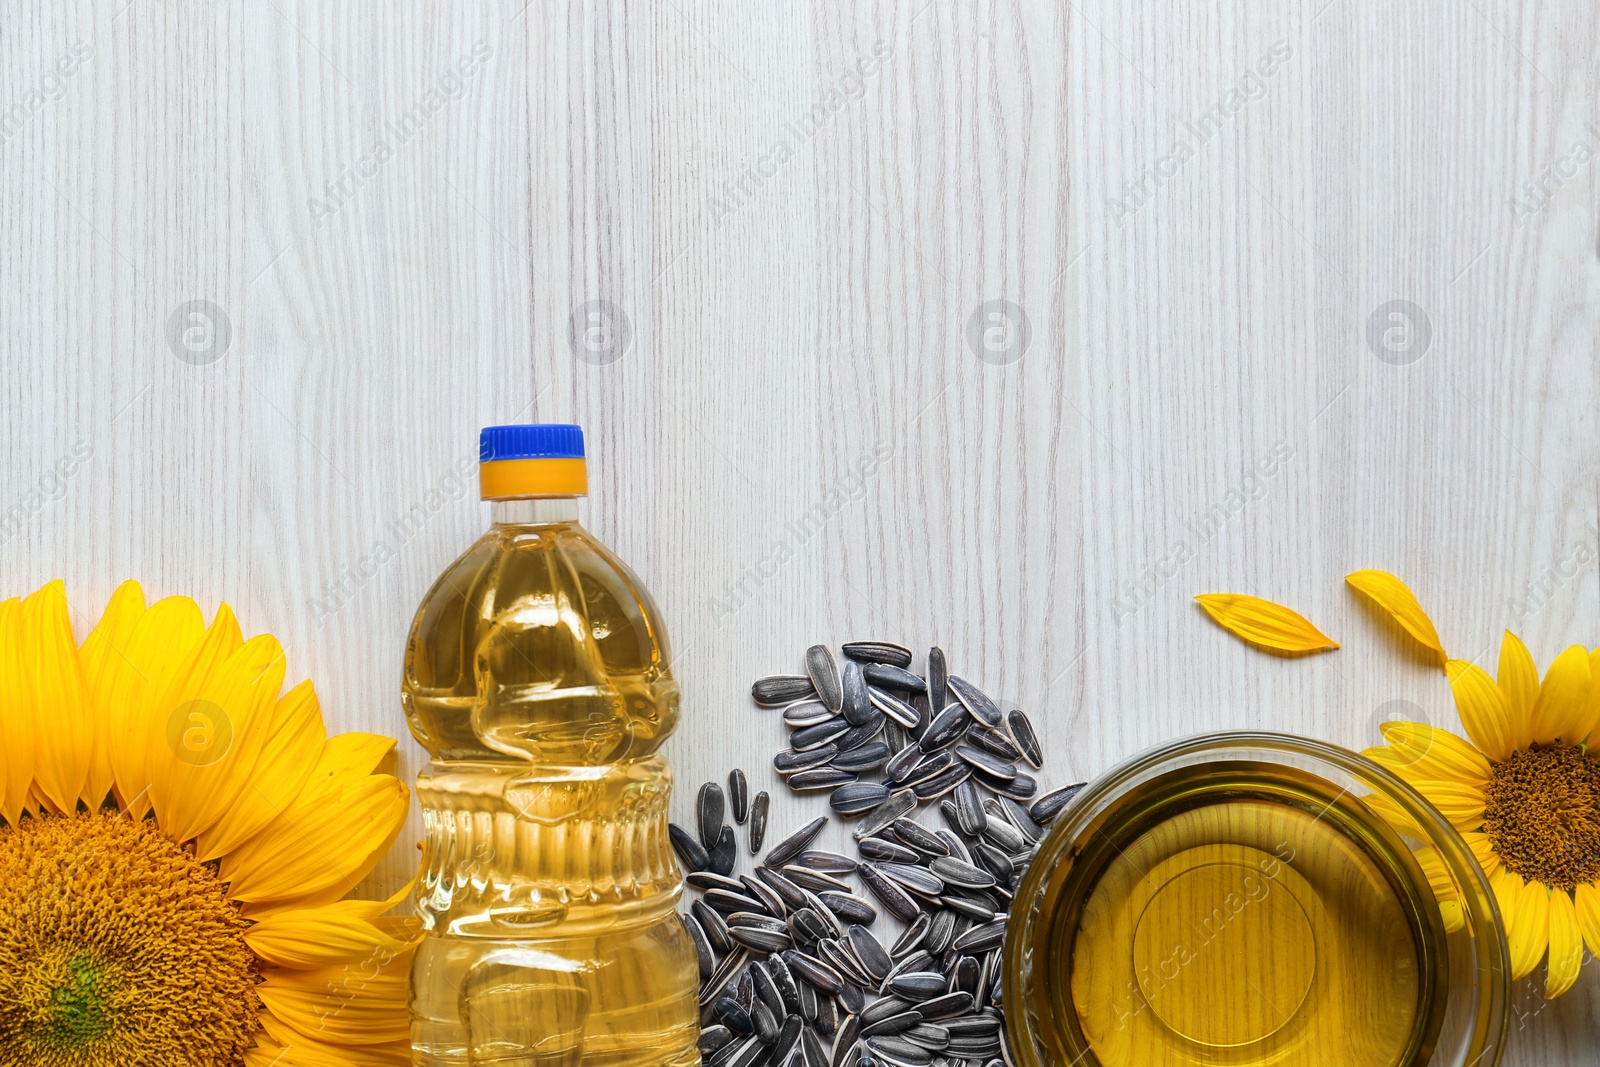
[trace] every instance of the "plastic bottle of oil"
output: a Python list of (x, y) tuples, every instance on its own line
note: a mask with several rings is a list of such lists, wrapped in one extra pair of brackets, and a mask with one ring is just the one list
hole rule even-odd
[(683, 882), (666, 834), (670, 771), (656, 752), (678, 719), (678, 695), (657, 610), (634, 574), (576, 521), (587, 478), (581, 429), (567, 424), (486, 427), (480, 440), (480, 488), (493, 510), (491, 529), (442, 573), (417, 611), (406, 650), (402, 699), (412, 733), (433, 757), (417, 781), (426, 834), (424, 869), (415, 904), (428, 934), (414, 957), (410, 1005), (414, 1064), (510, 1067), (698, 1064), (697, 968), (692, 945), (675, 911)]

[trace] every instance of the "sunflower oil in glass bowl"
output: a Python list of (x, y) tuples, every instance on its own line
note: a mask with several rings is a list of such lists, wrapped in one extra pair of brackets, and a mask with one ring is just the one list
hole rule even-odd
[(559, 1067), (686, 1064), (698, 1061), (698, 973), (692, 945), (675, 911), (683, 883), (665, 831), (671, 772), (656, 751), (678, 720), (678, 695), (657, 610), (634, 575), (577, 522), (576, 496), (583, 492), (581, 436), (575, 427), (516, 427), (485, 430), (482, 479), (485, 498), (495, 499), (493, 527), (438, 579), (418, 610), (406, 651), (402, 698), (412, 733), (433, 758), (417, 781), (427, 838), (416, 906), (427, 933), (413, 963), (411, 998), (413, 1063), (431, 1066)]
[[(1504, 1025), (1504, 946), (1481, 874), (1470, 901), (1452, 900), (1452, 917), (1476, 909), (1454, 934), (1413, 851), (1432, 842), (1407, 842), (1360, 801), (1371, 790), (1319, 764), (1321, 753), (1280, 752), (1275, 735), (1219, 735), (1180, 743), (1125, 765), (1084, 791), (1057, 823), (1019, 890), (1006, 950), (1006, 996), (1010, 1042), (1019, 1064), (1068, 1063), (1114, 1067), (1305, 1065), (1401, 1067), (1494, 1063)], [(1461, 881), (1472, 874), (1461, 845)], [(1308, 751), (1311, 744), (1287, 739), (1292, 748)]]

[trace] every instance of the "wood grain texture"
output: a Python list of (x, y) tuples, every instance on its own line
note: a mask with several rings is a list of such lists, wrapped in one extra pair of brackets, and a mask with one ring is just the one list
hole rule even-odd
[[(247, 629), (281, 636), (294, 679), (314, 677), (332, 727), (401, 735), (397, 774), (418, 770), (396, 700), (404, 632), (428, 583), (487, 521), (463, 484), (480, 424), (517, 419), (583, 421), (594, 458), (590, 523), (645, 578), (671, 623), (687, 714), (668, 752), (688, 786), (740, 764), (766, 789), (779, 726), (748, 706), (752, 677), (798, 669), (805, 645), (875, 636), (946, 647), (956, 668), (1035, 714), (1056, 783), (1081, 778), (1179, 733), (1258, 725), (1363, 746), (1392, 714), (1453, 722), (1448, 688), (1341, 584), (1350, 569), (1384, 567), (1410, 580), (1453, 654), (1491, 663), (1501, 629), (1514, 626), (1544, 664), (1568, 643), (1600, 641), (1600, 292), (1596, 220), (1600, 145), (1600, 19), (1592, 5), (1521, 0), (1302, 4), (885, 0), (798, 5), (616, 0), (383, 6), (286, 0), (15, 4), (0, 31), (0, 428), (6, 593), (65, 576), (84, 632), (117, 580), (234, 604)], [(1244, 591), (1293, 605), (1345, 646), (1333, 655), (1286, 661), (1253, 653), (1208, 623), (1189, 598), (1204, 591)], [(1576, 990), (1549, 1008), (1522, 994), (1510, 1064), (1575, 1064), (1592, 1060), (1600, 981), (1591, 961)], [(230, 333), (215, 361), (176, 358), (168, 319), (194, 299), (214, 302)], [(1394, 299), (1417, 308), (1389, 339), (1419, 347), (1378, 358), (1370, 319)], [(366, 888), (388, 893), (412, 869), (414, 824)], [(778, 797), (776, 829), (818, 806)], [(57, 484), (54, 465), (85, 446), (93, 457)], [(45, 73), (81, 45), (91, 53), (58, 79)]]

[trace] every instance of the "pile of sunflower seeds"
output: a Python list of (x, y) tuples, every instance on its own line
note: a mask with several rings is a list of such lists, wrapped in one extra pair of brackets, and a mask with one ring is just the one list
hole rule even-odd
[[(875, 641), (844, 644), (842, 665), (823, 644), (806, 650), (804, 675), (765, 677), (751, 687), (757, 705), (781, 709), (791, 742), (772, 762), (790, 791), (828, 794), (828, 805), (839, 818), (855, 819), (856, 858), (811, 847), (830, 817), (820, 815), (764, 852), (771, 797), (763, 791), (751, 798), (744, 770), (731, 771), (726, 788), (709, 781), (698, 792), (693, 831), (673, 824), (669, 831), (694, 899), (684, 920), (696, 948), (700, 978), (701, 1050), (709, 1067), (918, 1067), (962, 1064), (1009, 1065), (1001, 1003), (1000, 959), (1011, 898), (1047, 827), (1081, 787), (1081, 783), (1038, 795), (1038, 782), (1021, 765), (1042, 768), (1042, 752), (1029, 718), (1017, 709), (1004, 714), (990, 696), (949, 670), (941, 648), (930, 649), (923, 675), (911, 672), (913, 653), (899, 645)], [(735, 875), (739, 849), (728, 815), (746, 828), (749, 854), (761, 857), (751, 873)], [(871, 931), (881, 909), (903, 925), (888, 944)], [(932, 827), (916, 819), (922, 804), (937, 804), (944, 826)]]

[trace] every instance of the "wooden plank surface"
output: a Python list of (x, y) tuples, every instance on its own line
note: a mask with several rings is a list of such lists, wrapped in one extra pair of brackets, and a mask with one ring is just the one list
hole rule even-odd
[[(946, 648), (958, 669), (1035, 714), (1057, 783), (1088, 777), (1167, 737), (1230, 727), (1278, 728), (1361, 747), (1390, 714), (1454, 722), (1448, 689), (1342, 587), (1348, 570), (1385, 567), (1411, 581), (1453, 654), (1487, 661), (1509, 625), (1545, 664), (1567, 643), (1598, 641), (1600, 517), (1597, 14), (1592, 5), (1524, 0), (1241, 4), (896, 2), (732, 5), (693, 0), (404, 5), (113, 0), (12, 7), (0, 29), (0, 440), (5, 448), (0, 555), (8, 595), (64, 576), (84, 630), (119, 579), (235, 605), (247, 630), (283, 638), (293, 679), (314, 678), (333, 727), (405, 735), (396, 697), (404, 632), (422, 592), (488, 519), (464, 484), (480, 424), (521, 419), (583, 421), (594, 458), (589, 524), (639, 570), (669, 619), (687, 708), (669, 753), (686, 788), (739, 764), (767, 789), (780, 732), (746, 697), (754, 676), (798, 669), (805, 645), (877, 636)], [(1338, 654), (1291, 662), (1253, 653), (1203, 621), (1190, 596), (1221, 589), (1292, 603), (1345, 645)], [(1592, 961), (1575, 991), (1548, 1009), (1521, 993), (1512, 1064), (1588, 1063), (1600, 990)], [(415, 822), (366, 888), (388, 893), (414, 863)], [(774, 823), (791, 826), (821, 804), (779, 796)], [(402, 739), (395, 772), (413, 777), (419, 749)]]

